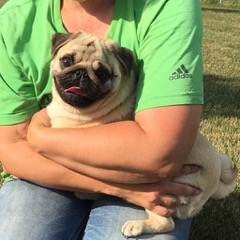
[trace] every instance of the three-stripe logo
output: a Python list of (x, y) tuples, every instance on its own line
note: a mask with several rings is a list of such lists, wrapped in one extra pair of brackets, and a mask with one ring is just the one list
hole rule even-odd
[(177, 68), (175, 72), (172, 73), (172, 76), (170, 76), (169, 80), (175, 80), (188, 78), (192, 78), (192, 73), (191, 75), (187, 69), (184, 64), (181, 64), (179, 68)]

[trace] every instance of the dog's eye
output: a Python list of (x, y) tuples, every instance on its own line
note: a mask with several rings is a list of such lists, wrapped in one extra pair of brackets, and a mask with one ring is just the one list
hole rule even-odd
[(62, 69), (72, 66), (74, 62), (74, 59), (72, 55), (66, 55), (62, 57), (60, 61), (61, 67)]
[(110, 75), (109, 71), (105, 68), (103, 67), (99, 67), (101, 68), (98, 68), (95, 72), (99, 79), (102, 80), (108, 80), (108, 79)]

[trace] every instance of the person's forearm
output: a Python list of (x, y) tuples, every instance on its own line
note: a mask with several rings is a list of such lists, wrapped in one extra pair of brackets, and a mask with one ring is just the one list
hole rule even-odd
[[(94, 191), (94, 188), (92, 188), (91, 183), (87, 184), (81, 181), (81, 175), (74, 172), (60, 165), (53, 161), (49, 160), (33, 151), (28, 147), (26, 142), (19, 142), (11, 145), (15, 151), (9, 151), (6, 145), (5, 150), (1, 149), (1, 158), (4, 170), (8, 173), (18, 177), (18, 178), (27, 180), (43, 186), (51, 187), (59, 189), (67, 190), (82, 191)], [(85, 189), (85, 184), (87, 186)]]
[(176, 197), (171, 195), (178, 194), (182, 195), (185, 193), (191, 195), (195, 195), (196, 189), (192, 189), (191, 187), (169, 182), (158, 182), (146, 184), (122, 184), (100, 181), (80, 174), (70, 170), (31, 151), (25, 144), (23, 141), (15, 147), (15, 151), (5, 155), (1, 147), (0, 150), (0, 159), (4, 159), (1, 157), (7, 157), (8, 161), (3, 161), (5, 171), (18, 177), (35, 183), (42, 186), (63, 190), (85, 193), (95, 193), (106, 194), (118, 197), (137, 205), (141, 206), (154, 212), (160, 215), (167, 216), (174, 213), (174, 207), (181, 202)]
[[(114, 171), (136, 174), (144, 176), (150, 181), (171, 176), (171, 168), (175, 170), (175, 174), (180, 169), (192, 147), (197, 132), (201, 109), (198, 105), (189, 111), (189, 107), (177, 107), (164, 113), (168, 116), (164, 118), (155, 118), (155, 113), (150, 113), (150, 118), (152, 122), (149, 123), (149, 115), (146, 125), (144, 117), (141, 118), (140, 123), (136, 121), (127, 121), (84, 129), (54, 129), (46, 128), (31, 134), (33, 138), (37, 136), (37, 142), (41, 142), (39, 146), (34, 146), (40, 153), (69, 168), (84, 174), (103, 180), (107, 180), (111, 179), (114, 182), (119, 182), (118, 176)], [(101, 171), (95, 171), (97, 168), (110, 170), (107, 175), (101, 175)], [(155, 125), (154, 120), (160, 122), (156, 132), (156, 127), (152, 128), (151, 126)], [(84, 172), (88, 169), (86, 166), (93, 167), (93, 171)]]
[[(127, 152), (129, 147), (132, 151), (134, 149), (125, 143), (128, 142), (126, 133), (123, 133), (122, 137), (116, 136), (115, 141), (113, 138), (114, 126), (107, 125), (108, 131), (99, 129), (97, 134), (103, 135), (100, 142), (96, 137), (94, 142), (95, 128), (82, 129), (78, 132), (79, 129), (52, 129), (47, 134), (46, 140), (42, 142), (44, 149), (44, 151), (40, 153), (52, 159), (60, 164), (80, 173), (84, 174), (106, 181), (134, 183), (154, 181), (160, 178), (157, 175), (155, 180), (154, 176), (149, 174), (147, 169), (141, 169), (141, 166), (137, 164), (134, 158), (137, 154), (136, 152), (134, 156)], [(139, 141), (140, 137), (136, 129), (136, 133), (130, 135), (135, 138), (135, 141)], [(143, 156), (139, 150), (139, 154), (141, 154), (138, 158), (149, 159), (149, 156)], [(104, 161), (107, 154), (109, 161)], [(85, 130), (88, 137), (85, 138)], [(139, 143), (139, 148), (141, 148), (141, 144)], [(115, 151), (117, 145), (118, 151)], [(113, 140), (115, 145), (113, 147)], [(132, 123), (128, 123), (128, 124), (132, 125)], [(89, 140), (93, 138), (93, 141)], [(96, 159), (93, 162), (92, 159)]]
[[(179, 184), (169, 181), (160, 181), (152, 183), (140, 184), (123, 184), (100, 181), (90, 177), (82, 175), (46, 158), (33, 151), (29, 146), (26, 140), (26, 130), (27, 132), (29, 121), (16, 125), (0, 127), (1, 136), (0, 143), (0, 161), (2, 161), (5, 171), (18, 177), (45, 186), (64, 190), (84, 192), (102, 193), (120, 197), (128, 201), (146, 208), (160, 215), (172, 214), (173, 210), (172, 207), (176, 206), (176, 203), (180, 204), (180, 201), (174, 195), (183, 195), (190, 196), (196, 194), (196, 189), (185, 185)], [(195, 172), (197, 170), (192, 169), (189, 173)]]
[[(27, 121), (16, 125), (4, 126), (0, 127), (1, 136), (0, 143), (0, 160), (4, 166), (4, 170), (9, 173), (15, 175), (20, 178), (26, 179), (33, 182), (48, 186), (64, 188), (67, 187), (72, 187), (65, 181), (65, 177), (70, 180), (74, 178), (71, 177), (74, 173), (75, 178), (81, 176), (75, 172), (55, 162), (50, 160), (35, 152), (29, 145), (27, 141), (26, 135), (29, 125), (29, 121)], [(92, 171), (98, 175), (103, 176), (114, 175), (118, 178), (119, 183), (131, 182), (136, 183), (144, 182), (143, 176), (139, 174), (126, 173), (122, 171), (114, 171), (98, 168), (90, 167), (92, 166), (82, 165), (82, 169), (86, 172)], [(69, 173), (71, 175), (68, 177)], [(85, 185), (88, 187), (88, 184)]]
[[(30, 148), (27, 142), (23, 140), (20, 140), (15, 143), (7, 144), (1, 146), (1, 152), (0, 161), (2, 160), (4, 168), (7, 172), (21, 178), (43, 185), (51, 187), (71, 190), (75, 190), (77, 189), (83, 191), (88, 190), (90, 191), (95, 190), (95, 184), (94, 180), (90, 180), (87, 176), (82, 176), (75, 171), (74, 171), (59, 164), (54, 161), (48, 159), (37, 153)], [(82, 172), (93, 172), (93, 175), (100, 176), (106, 176), (101, 178), (104, 181), (111, 181), (111, 176), (115, 176), (118, 180), (117, 183), (137, 183), (154, 182), (148, 179), (143, 175), (136, 173), (129, 173), (119, 170), (119, 171), (103, 169), (85, 165), (79, 163), (77, 167), (81, 166)], [(91, 186), (88, 184), (92, 181), (94, 189), (91, 189)], [(81, 190), (79, 189), (79, 180), (82, 184)], [(88, 179), (87, 182), (82, 181), (82, 179)], [(10, 150), (14, 148), (14, 151)], [(78, 181), (74, 181), (77, 179)]]

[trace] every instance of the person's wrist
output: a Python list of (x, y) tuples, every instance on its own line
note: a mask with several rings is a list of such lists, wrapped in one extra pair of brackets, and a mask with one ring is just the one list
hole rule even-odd
[(105, 187), (99, 191), (101, 192), (101, 193), (113, 196), (118, 197), (125, 199), (126, 191), (126, 190), (121, 189), (115, 186), (107, 186), (109, 187)]

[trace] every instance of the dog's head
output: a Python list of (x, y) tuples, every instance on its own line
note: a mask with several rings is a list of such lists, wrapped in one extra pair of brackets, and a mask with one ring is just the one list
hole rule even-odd
[(133, 69), (133, 55), (131, 51), (118, 45), (115, 41), (107, 39), (101, 39), (88, 33), (80, 32), (65, 34), (58, 33), (52, 36), (52, 53), (53, 59), (51, 65), (51, 69), (54, 81), (54, 87), (58, 94), (64, 102), (78, 108), (85, 108), (115, 92), (120, 87), (122, 79), (127, 79)]

